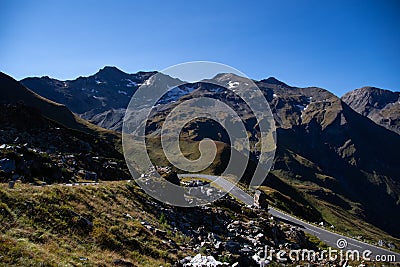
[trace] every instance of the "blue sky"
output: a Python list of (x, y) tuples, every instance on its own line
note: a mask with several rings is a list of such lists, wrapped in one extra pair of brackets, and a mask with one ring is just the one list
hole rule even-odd
[(229, 65), (255, 79), (260, 79), (273, 76), (289, 84), (297, 86), (317, 86), (325, 88), (340, 96), (347, 91), (367, 85), (400, 91), (400, 1), (241, 1), (145, 1), (78, 1), (10, 1), (0, 0), (0, 70), (18, 79), (30, 76), (48, 76), (60, 79), (71, 79), (92, 74), (105, 65), (113, 65), (127, 72), (136, 72), (140, 70), (159, 70), (182, 62), (201, 60), (218, 62)]

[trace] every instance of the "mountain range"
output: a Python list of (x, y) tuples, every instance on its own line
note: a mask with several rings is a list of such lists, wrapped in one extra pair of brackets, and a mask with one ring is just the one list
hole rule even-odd
[[(21, 83), (35, 92), (40, 95), (55, 102), (65, 104), (68, 108), (81, 117), (94, 123), (104, 128), (121, 131), (122, 127), (122, 118), (131, 97), (144, 82), (157, 72), (138, 72), (133, 74), (129, 74), (122, 71), (115, 67), (106, 66), (93, 75), (86, 77), (80, 77), (74, 80), (69, 80), (63, 81), (47, 77), (49, 76), (37, 77), (29, 77), (21, 80)], [(353, 109), (364, 116), (366, 116), (376, 123), (398, 133), (400, 132), (399, 111), (400, 97), (400, 93), (373, 87), (364, 87), (347, 93), (340, 98)], [(193, 90), (189, 86), (181, 90), (171, 90), (168, 94), (169, 101), (174, 101)], [(269, 78), (258, 82), (267, 82), (283, 86), (286, 84), (273, 78)]]
[[(270, 78), (255, 82), (262, 91), (271, 108), (277, 128), (277, 148), (274, 165), (261, 189), (266, 193), (271, 203), (284, 210), (310, 221), (322, 221), (335, 226), (337, 230), (352, 235), (361, 234), (375, 239), (387, 235), (397, 244), (400, 236), (399, 228), (400, 214), (400, 158), (398, 154), (400, 146), (400, 137), (398, 133), (399, 112), (398, 93), (369, 87), (353, 91), (340, 98), (324, 89), (315, 87), (301, 88), (288, 85), (274, 78)], [(79, 123), (81, 118), (108, 129), (120, 131), (126, 107), (131, 97), (140, 85), (145, 84), (155, 72), (139, 72), (135, 74), (127, 74), (114, 67), (106, 67), (90, 77), (80, 77), (75, 80), (60, 81), (47, 77), (23, 79), (20, 84), (13, 80), (14, 86), (19, 88), (25, 86), (31, 90), (29, 95), (35, 95), (35, 99), (41, 99), (38, 94), (62, 105), (51, 102), (51, 110), (47, 113), (48, 100), (34, 105), (51, 119), (63, 123), (69, 127), (91, 131), (97, 127), (87, 122)], [(222, 100), (232, 106), (239, 105), (233, 93), (226, 93), (223, 86), (233, 86), (240, 90), (242, 78), (231, 74), (220, 74), (213, 78), (222, 86), (209, 85), (205, 81), (181, 86), (171, 90), (160, 102), (164, 110), (169, 110), (182, 101), (195, 97), (206, 95)], [(213, 126), (212, 121), (195, 121), (185, 131), (191, 144), (187, 147), (195, 153), (195, 144), (204, 137), (210, 137), (221, 144), (227, 144), (221, 129)], [(213, 171), (217, 173), (227, 160), (222, 148)], [(156, 133), (165, 117), (160, 116), (149, 122), (154, 126), (152, 133)], [(257, 127), (253, 126), (254, 119), (250, 115), (246, 121), (248, 128), (253, 130), (253, 136), (257, 136)], [(26, 99), (26, 104), (31, 103), (31, 98), (10, 95), (10, 99)], [(2, 92), (7, 90), (2, 79)], [(153, 153), (157, 154), (158, 146), (154, 146)], [(206, 126), (207, 132), (199, 130)], [(68, 109), (79, 115), (79, 117), (68, 111)], [(5, 82), (10, 82), (9, 78), (5, 78)], [(238, 107), (245, 111), (246, 107)]]

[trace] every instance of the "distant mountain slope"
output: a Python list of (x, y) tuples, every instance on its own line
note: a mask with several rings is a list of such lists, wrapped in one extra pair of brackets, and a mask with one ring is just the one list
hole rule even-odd
[(122, 118), (124, 117), (126, 109), (122, 108), (118, 108), (120, 109), (112, 109), (99, 113), (98, 114), (89, 112), (87, 113), (82, 114), (82, 118), (90, 120), (94, 124), (104, 128), (112, 130), (121, 132), (122, 130), (122, 125), (123, 121)]
[(376, 123), (383, 126), (388, 129), (400, 134), (400, 92), (394, 92), (373, 87), (362, 87), (364, 88), (357, 89), (347, 93), (342, 97), (342, 100), (359, 113), (369, 118)]
[(265, 93), (266, 97), (270, 102), (271, 108), (276, 117), (278, 148), (274, 169), (279, 172), (279, 177), (293, 184), (300, 182), (297, 187), (316, 201), (326, 203), (325, 207), (332, 205), (339, 207), (395, 235), (400, 236), (397, 223), (400, 219), (400, 159), (397, 155), (400, 147), (400, 139), (398, 135), (379, 126), (352, 110), (348, 105), (326, 90), (319, 88), (298, 88), (266, 81), (262, 81), (257, 84)]
[(110, 180), (129, 179), (129, 173), (119, 148), (120, 135), (91, 124), (76, 116), (63, 105), (48, 100), (34, 93), (7, 75), (0, 73), (0, 93), (2, 97), (0, 101), (0, 159), (11, 164), (9, 169), (0, 168), (0, 182), (6, 182), (12, 179), (19, 179), (26, 182), (32, 182), (43, 181), (48, 183), (77, 181), (79, 179), (93, 179)]
[(88, 77), (80, 77), (74, 80), (61, 81), (47, 77), (35, 78), (27, 78), (22, 80), (21, 83), (41, 95), (54, 101), (65, 104), (69, 109), (76, 113), (80, 114), (91, 111), (97, 114), (113, 108), (124, 108), (128, 105), (130, 98), (136, 90), (138, 86), (151, 76), (155, 72), (141, 72), (134, 74), (127, 74), (114, 67), (105, 67), (95, 74)]
[[(367, 222), (396, 236), (400, 236), (398, 225), (400, 218), (400, 159), (397, 154), (400, 147), (400, 136), (378, 125), (356, 112), (340, 99), (326, 90), (314, 87), (300, 88), (289, 86), (273, 78), (256, 82), (271, 106), (277, 127), (277, 150), (274, 168), (265, 185), (270, 186), (271, 177), (278, 178), (294, 188), (302, 194), (303, 199), (299, 198), (304, 209), (296, 208), (299, 216), (306, 214), (305, 207), (312, 206), (321, 212), (325, 220), (344, 229), (353, 227), (346, 222), (340, 222), (340, 218), (351, 217), (354, 224), (356, 220)], [(240, 114), (247, 114), (244, 120), (250, 130), (252, 138), (257, 138), (257, 127), (251, 127), (254, 119), (242, 102), (238, 101), (233, 92), (229, 92), (222, 87), (234, 83), (238, 91), (243, 85), (243, 78), (231, 74), (220, 74), (213, 79), (219, 86), (201, 82), (189, 85), (196, 89), (176, 102), (167, 103), (162, 108), (162, 112), (148, 122), (150, 135), (159, 134), (163, 119), (163, 114), (168, 114), (179, 102), (202, 96), (216, 98), (230, 105)], [(211, 122), (200, 119), (184, 128), (182, 135), (188, 136), (195, 141), (206, 137), (226, 143), (226, 134)], [(289, 194), (285, 204), (288, 211), (294, 212), (292, 199), (294, 195)], [(279, 193), (284, 194), (284, 189), (275, 188)], [(221, 158), (222, 166), (228, 158)], [(363, 225), (364, 230), (372, 227)]]
[[(80, 77), (74, 80), (61, 81), (47, 77), (32, 77), (21, 80), (21, 83), (38, 94), (51, 100), (65, 105), (71, 110), (86, 120), (91, 121), (95, 124), (104, 128), (121, 131), (124, 112), (133, 94), (135, 93), (139, 86), (149, 81), (148, 80), (155, 72), (140, 72), (133, 74), (126, 73), (114, 67), (106, 66), (95, 74), (87, 77)], [(167, 93), (162, 101), (166, 102), (173, 101), (190, 92), (192, 89), (183, 87), (174, 89)]]
[(4, 73), (0, 73), (0, 90), (1, 96), (0, 103), (6, 104), (23, 102), (28, 106), (38, 109), (44, 116), (65, 126), (65, 127), (84, 132), (97, 136), (105, 136), (111, 140), (117, 138), (115, 134), (109, 131), (89, 123), (73, 113), (64, 105), (47, 99), (28, 89), (20, 83)]
[(44, 98), (26, 88), (12, 78), (0, 72), (0, 90), (2, 97), (0, 102), (5, 103), (12, 103), (23, 102), (27, 104), (32, 107), (39, 109), (44, 115), (51, 119), (59, 122), (65, 125), (65, 126), (77, 129), (83, 129), (86, 127), (77, 123), (76, 119), (72, 112), (70, 112), (66, 106), (57, 103)]

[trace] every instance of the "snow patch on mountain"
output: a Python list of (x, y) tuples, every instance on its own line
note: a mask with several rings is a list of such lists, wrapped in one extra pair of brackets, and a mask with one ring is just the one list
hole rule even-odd
[(146, 80), (145, 80), (142, 85), (148, 86), (151, 85), (151, 78), (150, 78)]
[(171, 103), (176, 101), (183, 96), (188, 94), (194, 91), (195, 89), (194, 87), (186, 86), (182, 87), (173, 87), (169, 88), (169, 91), (155, 104), (162, 104)]
[(230, 81), (227, 83), (228, 89), (232, 89), (237, 87), (241, 84), (239, 82), (235, 81)]
[(137, 83), (133, 81), (130, 79), (126, 79), (124, 80), (128, 82), (129, 83), (125, 85), (128, 87), (132, 87), (137, 86)]
[(93, 98), (99, 100), (105, 100), (106, 98), (105, 97), (95, 96), (94, 94)]

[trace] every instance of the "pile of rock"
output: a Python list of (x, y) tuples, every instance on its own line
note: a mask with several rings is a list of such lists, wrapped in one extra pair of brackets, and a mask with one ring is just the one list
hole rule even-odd
[(201, 254), (197, 254), (197, 255), (193, 257), (191, 256), (186, 257), (179, 262), (180, 266), (185, 267), (212, 267), (227, 266), (231, 265), (229, 263), (217, 261), (213, 256), (202, 256)]

